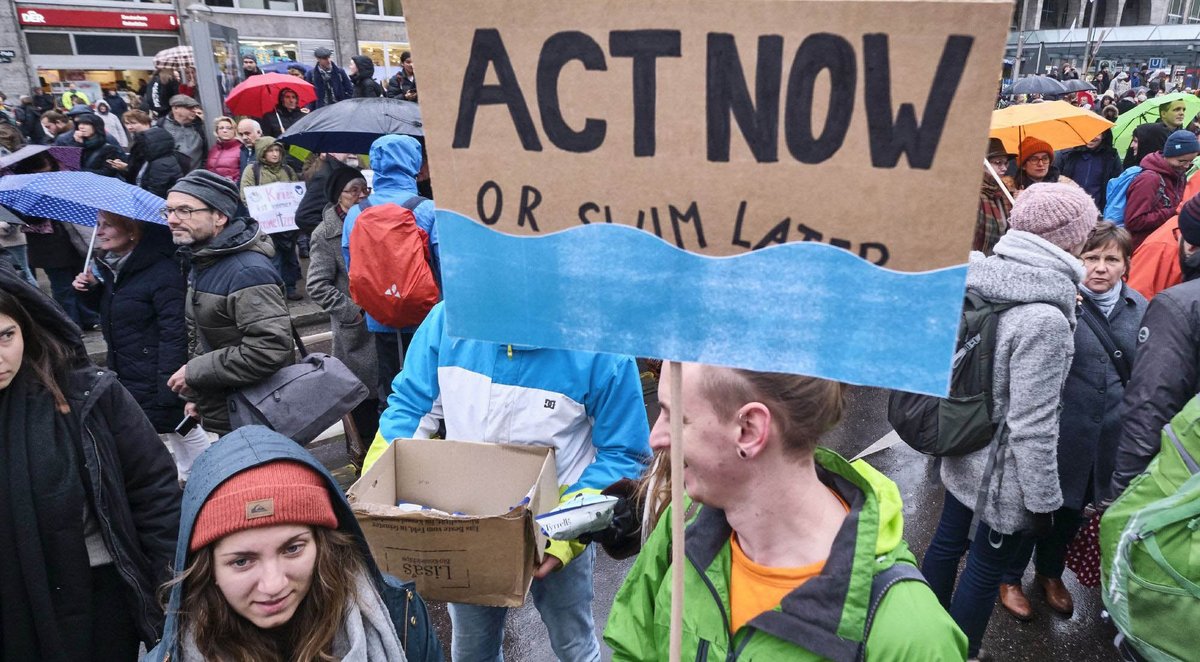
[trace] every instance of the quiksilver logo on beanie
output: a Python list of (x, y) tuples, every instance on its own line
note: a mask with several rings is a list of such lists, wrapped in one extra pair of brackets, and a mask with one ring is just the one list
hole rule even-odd
[(267, 498), (258, 500), (247, 502), (246, 507), (246, 518), (247, 520), (271, 516), (275, 513), (274, 498)]

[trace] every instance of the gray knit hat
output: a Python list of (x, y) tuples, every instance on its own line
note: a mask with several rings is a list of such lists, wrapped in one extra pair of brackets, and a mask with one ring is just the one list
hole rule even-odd
[(201, 200), (206, 204), (231, 219), (235, 217), (240, 204), (240, 197), (238, 188), (233, 182), (226, 178), (204, 169), (199, 169), (191, 172), (176, 182), (169, 192), (178, 192), (190, 195)]

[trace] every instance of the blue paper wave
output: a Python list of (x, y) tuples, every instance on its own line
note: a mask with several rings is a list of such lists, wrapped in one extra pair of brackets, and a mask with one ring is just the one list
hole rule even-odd
[(616, 224), (592, 224), (552, 234), (520, 237), (499, 233), (453, 211), (437, 211), (448, 332), (453, 336), (508, 343), (624, 354), (810, 375), (851, 383), (941, 395), (947, 391), (966, 274), (966, 265), (922, 273), (902, 273), (875, 266), (842, 249), (811, 242), (789, 243), (731, 257), (709, 257), (683, 251), (642, 230)]

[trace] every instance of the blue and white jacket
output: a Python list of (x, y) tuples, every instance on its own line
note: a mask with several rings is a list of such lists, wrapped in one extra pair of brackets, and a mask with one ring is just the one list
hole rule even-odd
[[(368, 199), (372, 206), (389, 203), (402, 204), (417, 194), (416, 176), (420, 171), (423, 160), (420, 143), (410, 136), (398, 135), (387, 135), (375, 140), (371, 147), (369, 157), (374, 174), (371, 194)], [(412, 211), (417, 225), (427, 233), (430, 246), (431, 266), (440, 284), (439, 249), (435, 221), (435, 206), (432, 200), (425, 200)], [(349, 209), (343, 222), (342, 245), (343, 255), (348, 272), (351, 264), (349, 249), (351, 234), (358, 217), (362, 210), (358, 204)], [(370, 331), (387, 333), (397, 331), (379, 322), (364, 311), (367, 326)]]
[[(650, 455), (649, 432), (640, 379), (635, 362), (631, 357), (578, 351), (522, 347), (475, 340), (453, 339), (444, 334), (444, 303), (435, 306), (415, 334), (380, 421), (379, 431), (365, 461), (369, 467), (394, 439), (433, 437), (444, 423), (446, 439), (555, 447), (558, 480), (564, 501), (580, 491), (599, 491), (622, 478), (639, 478)], [(568, 562), (552, 548), (550, 552)]]

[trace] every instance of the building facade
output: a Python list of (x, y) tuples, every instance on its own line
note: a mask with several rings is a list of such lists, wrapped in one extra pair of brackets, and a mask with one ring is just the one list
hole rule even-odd
[(353, 55), (365, 54), (376, 63), (376, 77), (383, 80), (400, 69), (400, 54), (409, 47), (401, 0), (86, 0), (0, 0), (0, 88), (13, 100), (38, 85), (59, 91), (70, 84), (90, 95), (101, 88), (138, 89), (140, 82), (153, 76), (155, 54), (172, 47), (187, 44), (185, 21), (202, 20), (237, 30), (238, 52), (216, 52), (217, 61), (251, 55), (263, 66), (286, 59), (313, 65), (313, 50), (323, 46), (335, 51), (335, 61), (343, 67)]

